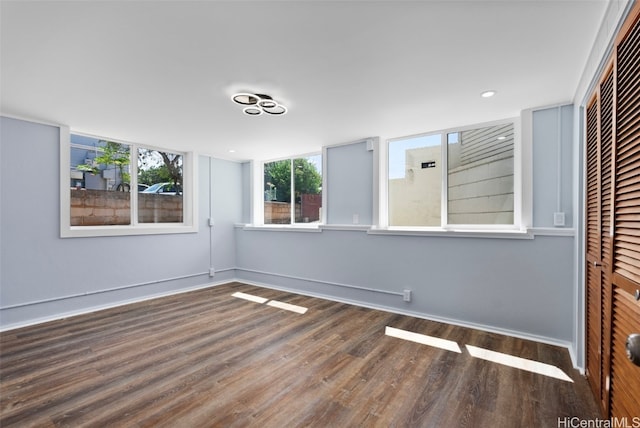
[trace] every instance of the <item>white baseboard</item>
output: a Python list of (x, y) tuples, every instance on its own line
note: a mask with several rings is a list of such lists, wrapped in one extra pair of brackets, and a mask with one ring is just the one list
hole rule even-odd
[(298, 294), (352, 305), (402, 315), (469, 328), (491, 333), (542, 343), (567, 349), (573, 366), (583, 374), (584, 372), (583, 368), (577, 365), (577, 361), (573, 349), (573, 344), (570, 342), (513, 330), (505, 329), (461, 320), (443, 317), (430, 314), (409, 311), (387, 306), (372, 304), (365, 302), (337, 297), (320, 293), (306, 292), (295, 289), (264, 282), (241, 279), (236, 279), (236, 281), (241, 283)]
[(140, 302), (184, 293), (225, 284), (234, 280), (224, 280), (218, 282), (208, 283), (160, 293), (152, 294), (136, 298), (128, 299), (103, 305), (93, 306), (77, 310), (65, 312), (49, 316), (32, 319), (26, 321), (0, 326), (0, 332), (3, 332), (48, 322), (99, 311), (112, 308)]
[(373, 304), (361, 301), (337, 297), (320, 293), (306, 292), (296, 289), (265, 282), (242, 279), (232, 278), (171, 291), (153, 294), (103, 305), (89, 307), (79, 310), (66, 312), (50, 316), (30, 320), (23, 322), (0, 326), (2, 332), (47, 322), (71, 317), (139, 302), (165, 297), (236, 282), (313, 297), (391, 313), (409, 316), (478, 330), (547, 344), (564, 348), (568, 350), (573, 366), (584, 375), (584, 368), (577, 365), (577, 361), (572, 343), (551, 338), (513, 330), (499, 328), (471, 322), (428, 314), (410, 311), (388, 306)]

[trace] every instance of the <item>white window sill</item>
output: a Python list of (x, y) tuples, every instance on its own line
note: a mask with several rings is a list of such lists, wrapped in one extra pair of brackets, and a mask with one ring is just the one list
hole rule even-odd
[(175, 234), (194, 233), (198, 232), (197, 226), (181, 225), (174, 225), (166, 223), (160, 224), (148, 224), (132, 226), (122, 225), (124, 226), (72, 226), (68, 228), (61, 228), (61, 238), (84, 237), (117, 236), (149, 235), (160, 234)]
[(449, 230), (434, 228), (423, 228), (425, 229), (389, 227), (389, 228), (370, 228), (367, 233), (373, 235), (419, 236), (446, 237), (479, 238), (515, 239), (533, 239), (534, 235), (528, 230), (506, 229), (486, 230), (469, 229)]
[(254, 231), (276, 231), (299, 232), (321, 232), (322, 230), (319, 224), (308, 225), (302, 224), (288, 225), (290, 224), (280, 225), (275, 224), (261, 225), (247, 224), (241, 226), (243, 230)]
[(274, 231), (297, 232), (321, 232), (325, 230), (350, 231), (361, 231), (373, 235), (408, 236), (454, 237), (473, 238), (520, 239), (533, 239), (534, 235), (533, 230), (499, 229), (491, 230), (484, 229), (484, 230), (473, 229), (463, 230), (448, 230), (436, 228), (411, 229), (394, 227), (384, 228), (378, 228), (367, 225), (326, 225), (322, 224), (306, 225), (268, 225), (236, 224), (235, 227), (250, 231)]
[(352, 231), (360, 231), (367, 232), (373, 227), (370, 225), (346, 224), (329, 224), (327, 225), (322, 225), (319, 227), (323, 230), (331, 230)]

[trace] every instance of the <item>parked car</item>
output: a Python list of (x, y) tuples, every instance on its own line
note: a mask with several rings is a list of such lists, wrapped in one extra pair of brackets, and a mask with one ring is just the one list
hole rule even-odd
[(175, 194), (181, 195), (182, 191), (181, 186), (177, 186), (172, 183), (157, 183), (152, 185), (146, 189), (141, 192), (144, 193), (153, 193), (167, 195), (177, 195)]
[(138, 186), (138, 192), (144, 192), (147, 188), (148, 190), (149, 186), (145, 184), (140, 184), (136, 185)]

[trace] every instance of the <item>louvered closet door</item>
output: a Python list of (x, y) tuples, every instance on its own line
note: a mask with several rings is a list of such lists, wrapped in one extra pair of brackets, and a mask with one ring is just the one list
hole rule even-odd
[(636, 292), (640, 293), (640, 27), (638, 20), (640, 14), (636, 6), (635, 15), (617, 47), (616, 129), (614, 191), (614, 231), (612, 288), (613, 292), (612, 323), (611, 386), (611, 417), (640, 417), (640, 366), (634, 365), (627, 356), (625, 344), (629, 335), (635, 333), (640, 334), (640, 303), (635, 296)]
[(596, 96), (587, 108), (586, 162), (587, 166), (586, 219), (586, 307), (586, 323), (587, 375), (592, 391), (599, 400), (603, 401), (602, 376), (602, 308), (600, 244), (600, 167), (599, 120), (599, 102)]
[(601, 322), (601, 384), (601, 406), (606, 414), (609, 410), (609, 389), (607, 385), (607, 380), (610, 376), (611, 334), (611, 309), (612, 289), (611, 285), (612, 263), (612, 230), (613, 156), (613, 148), (614, 126), (613, 117), (614, 105), (614, 75), (612, 67), (606, 74), (600, 85), (600, 185), (599, 197), (600, 209), (600, 256), (601, 306), (600, 310)]
[(587, 375), (590, 385), (604, 412), (608, 411), (609, 398), (607, 384), (607, 379), (609, 374), (611, 303), (611, 250), (612, 246), (611, 231), (612, 185), (613, 109), (613, 68), (609, 67), (608, 71), (598, 87), (596, 95), (587, 109), (587, 146), (586, 157), (587, 161), (586, 248), (586, 283), (587, 287), (586, 298), (587, 309), (586, 313)]

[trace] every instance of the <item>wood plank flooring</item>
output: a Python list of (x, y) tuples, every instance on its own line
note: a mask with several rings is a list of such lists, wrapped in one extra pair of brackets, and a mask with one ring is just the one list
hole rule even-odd
[[(385, 312), (237, 283), (223, 285), (0, 333), (0, 426), (191, 427), (293, 427), (306, 426), (329, 427), (558, 427), (558, 418), (573, 417), (592, 419), (600, 416), (584, 378), (573, 369), (566, 349)], [(464, 345), (472, 345), (557, 366), (573, 379), (573, 383), (475, 358), (467, 352)], [(461, 347), (461, 354), (384, 335), (387, 326), (454, 341)], [(304, 315), (230, 296), (238, 291), (309, 308)]]

